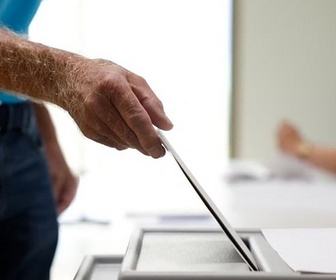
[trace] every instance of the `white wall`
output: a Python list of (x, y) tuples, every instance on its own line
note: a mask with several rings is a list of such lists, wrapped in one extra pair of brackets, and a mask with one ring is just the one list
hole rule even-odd
[[(164, 103), (166, 112), (175, 125), (174, 129), (167, 136), (185, 161), (200, 180), (209, 178), (207, 174), (223, 170), (228, 157), (228, 136), (230, 72), (230, 31), (231, 9), (229, 0), (66, 0), (44, 0), (40, 9), (31, 26), (30, 39), (61, 48), (80, 53), (86, 56), (109, 59), (144, 77), (155, 92)], [(138, 196), (134, 189), (130, 190), (134, 195), (135, 200), (149, 186), (168, 185), (167, 191), (173, 182), (164, 177), (166, 165), (160, 165), (161, 161), (152, 160), (131, 151), (119, 152), (95, 143), (82, 137), (74, 123), (65, 112), (50, 106), (64, 152), (73, 169), (79, 173), (93, 174), (94, 178), (91, 182), (107, 186), (112, 185), (127, 191), (131, 185), (141, 186)], [(123, 203), (120, 192), (112, 203)], [(173, 166), (174, 170), (171, 174), (179, 174), (178, 166)], [(156, 198), (165, 193), (161, 191)], [(171, 180), (175, 175), (169, 175)], [(104, 196), (110, 198), (115, 195)]]
[(336, 145), (336, 130), (334, 124), (336, 117), (335, 105), (336, 101), (336, 16), (336, 1), (330, 0), (234, 0), (234, 73), (233, 98), (234, 102), (233, 115), (233, 142), (234, 156), (239, 157), (266, 160), (275, 153), (275, 130), (278, 122), (284, 118), (290, 119), (301, 128), (304, 135), (313, 141)]

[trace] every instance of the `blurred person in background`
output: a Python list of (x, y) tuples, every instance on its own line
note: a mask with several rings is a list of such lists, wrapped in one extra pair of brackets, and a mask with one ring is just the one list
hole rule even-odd
[(309, 139), (305, 138), (297, 127), (288, 121), (284, 121), (279, 124), (277, 131), (277, 144), (280, 150), (287, 154), (297, 158), (299, 158), (317, 167), (332, 173), (336, 174), (336, 146), (334, 147), (321, 144), (315, 143)]

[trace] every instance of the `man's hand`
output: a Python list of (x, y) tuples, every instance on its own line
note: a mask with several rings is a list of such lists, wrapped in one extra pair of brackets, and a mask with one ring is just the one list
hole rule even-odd
[(43, 104), (35, 103), (31, 103), (35, 111), (36, 120), (41, 137), (47, 162), (52, 185), (52, 187), (56, 204), (56, 209), (58, 214), (62, 213), (70, 204), (75, 197), (78, 185), (78, 179), (71, 171), (67, 163), (61, 150), (53, 123), (48, 110)]
[(157, 158), (164, 155), (165, 151), (156, 132), (154, 126), (164, 130), (172, 129), (172, 124), (164, 113), (162, 104), (143, 78), (110, 61), (90, 59), (77, 54), (35, 43), (0, 28), (0, 88), (14, 92), (22, 93), (36, 99), (54, 103), (67, 110), (74, 119), (85, 136), (95, 141), (120, 150), (128, 148), (134, 148), (147, 155)]
[(156, 96), (144, 79), (112, 62), (104, 60), (88, 60), (86, 64), (82, 65), (80, 70), (82, 76), (77, 77), (75, 85), (76, 92), (72, 94), (72, 98), (76, 97), (77, 100), (67, 104), (61, 103), (74, 119), (85, 136), (95, 141), (120, 150), (128, 148), (134, 148), (147, 155), (157, 158), (165, 155), (165, 150), (162, 146), (156, 131), (153, 125), (161, 129), (167, 130), (172, 128), (172, 124), (167, 117), (164, 112), (162, 103)]
[(58, 145), (58, 144), (47, 143), (44, 147), (50, 174), (53, 191), (54, 196), (56, 205), (56, 211), (59, 216), (70, 204), (74, 198), (76, 194), (79, 181), (77, 177), (73, 175), (66, 162)]

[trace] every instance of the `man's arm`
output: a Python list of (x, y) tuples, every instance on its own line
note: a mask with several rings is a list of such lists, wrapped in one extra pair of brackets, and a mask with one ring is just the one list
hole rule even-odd
[(153, 126), (166, 130), (172, 129), (172, 124), (164, 113), (162, 104), (143, 78), (110, 61), (99, 59), (89, 59), (73, 53), (53, 48), (26, 40), (4, 29), (0, 29), (0, 88), (14, 92), (23, 93), (33, 98), (54, 103), (67, 110), (74, 119), (84, 135), (95, 141), (120, 150), (128, 148), (135, 148), (145, 154), (155, 158), (163, 156), (165, 151)]
[(65, 159), (59, 144), (54, 126), (48, 110), (43, 104), (37, 103), (33, 103), (33, 105), (35, 112), (37, 123), (42, 140), (50, 174), (56, 206), (57, 213), (60, 214), (69, 206), (76, 194), (78, 185), (78, 179), (71, 171)]

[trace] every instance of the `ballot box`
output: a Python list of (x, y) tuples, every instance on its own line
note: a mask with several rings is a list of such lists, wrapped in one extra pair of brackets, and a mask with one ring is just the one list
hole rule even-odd
[(222, 230), (195, 228), (140, 228), (133, 233), (126, 251), (124, 255), (90, 256), (85, 257), (74, 279), (79, 280), (155, 280), (192, 280), (231, 279), (238, 280), (259, 279), (264, 280), (268, 279), (281, 280), (298, 279), (302, 280), (315, 279), (336, 279), (336, 274), (301, 273), (293, 271), (269, 244), (260, 230), (237, 230), (238, 234), (250, 251), (258, 267), (258, 270), (252, 270), (236, 249), (233, 243)]
[[(215, 280), (223, 279), (238, 280), (259, 279), (282, 280), (297, 279), (304, 280), (313, 279), (317, 280), (328, 279), (336, 279), (336, 274), (307, 273), (295, 271), (282, 259), (265, 238), (261, 230), (257, 229), (249, 230), (237, 230), (233, 228), (215, 203), (196, 179), (171, 145), (163, 133), (159, 131), (159, 135), (166, 149), (170, 152), (190, 184), (218, 224), (218, 229), (178, 227), (140, 228), (134, 232), (124, 256), (89, 256), (85, 258), (76, 275), (75, 280), (159, 280)], [(311, 251), (312, 257), (314, 256), (314, 250)]]

